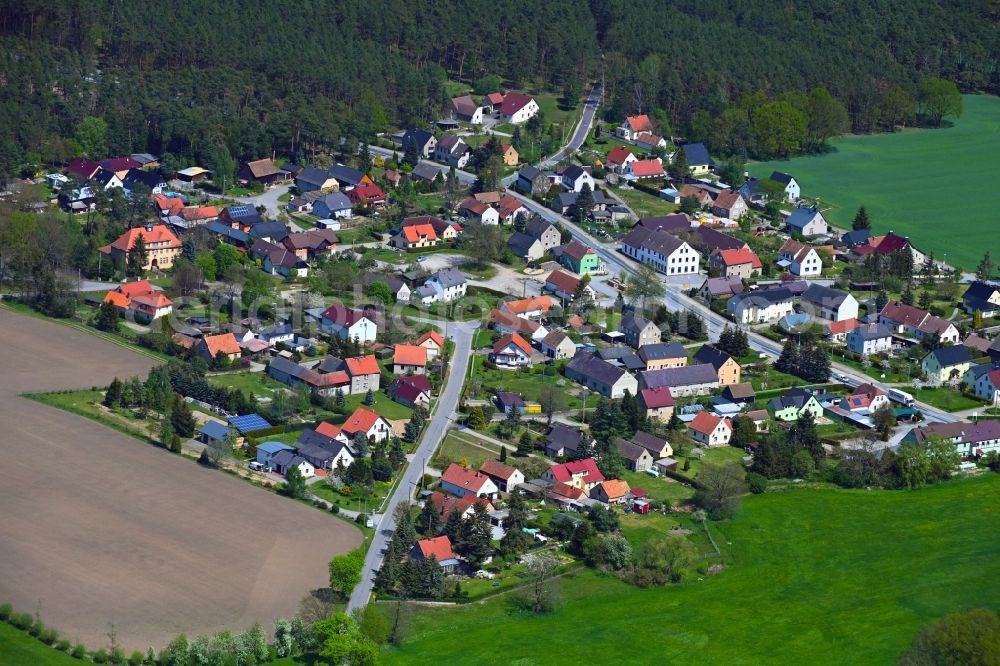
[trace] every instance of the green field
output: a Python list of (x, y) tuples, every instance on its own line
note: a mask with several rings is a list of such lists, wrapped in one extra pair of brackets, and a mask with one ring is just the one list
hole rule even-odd
[(1000, 490), (1000, 476), (990, 475), (972, 480), (955, 481), (917, 491), (792, 490), (747, 498), (740, 514), (730, 522), (711, 525), (712, 533), (724, 552), (727, 568), (717, 576), (693, 577), (679, 586), (642, 590), (591, 570), (561, 584), (561, 605), (551, 615), (535, 616), (516, 611), (504, 596), (460, 609), (419, 609), (400, 647), (386, 651), (386, 663), (568, 664), (595, 663), (802, 664), (893, 664), (918, 630), (930, 620), (964, 607), (1000, 607), (1000, 582), (991, 573), (1000, 544), (1000, 514), (993, 499)]
[(1000, 242), (996, 233), (994, 208), (982, 194), (983, 181), (996, 173), (997, 154), (1000, 149), (1000, 98), (985, 96), (964, 96), (964, 113), (952, 128), (937, 130), (907, 130), (891, 135), (853, 136), (832, 140), (835, 152), (821, 156), (813, 156), (748, 165), (753, 176), (765, 177), (775, 169), (791, 173), (800, 184), (803, 197), (821, 197), (822, 205), (834, 207), (827, 215), (829, 222), (847, 229), (857, 209), (861, 204), (868, 208), (875, 232), (882, 233), (891, 230), (911, 237), (917, 247), (936, 256), (969, 271), (974, 269), (986, 250), (991, 249), (994, 255), (1000, 254)]
[(917, 401), (923, 402), (948, 412), (954, 412), (983, 407), (987, 402), (974, 397), (965, 395), (953, 388), (938, 387), (930, 388), (913, 389), (910, 391)]
[(5, 623), (0, 622), (0, 665), (68, 666), (84, 663), (74, 659), (68, 655), (49, 647), (27, 634)]

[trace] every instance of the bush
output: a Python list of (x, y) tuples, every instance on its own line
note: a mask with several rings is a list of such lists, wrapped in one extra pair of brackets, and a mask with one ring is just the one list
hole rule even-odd
[(746, 477), (748, 488), (752, 494), (761, 494), (765, 492), (768, 482), (767, 478), (760, 474), (751, 472)]
[(33, 618), (31, 614), (27, 613), (18, 613), (11, 616), (10, 623), (17, 628), (23, 630), (27, 630), (33, 625)]
[(336, 515), (340, 513), (340, 506), (336, 504), (332, 504), (330, 508), (331, 514), (332, 512), (335, 516)]
[(143, 663), (144, 657), (143, 653), (140, 651), (134, 651), (128, 659), (128, 664), (131, 666), (139, 666)]
[(68, 640), (64, 639), (59, 639), (56, 643), (54, 647), (58, 650), (62, 652), (69, 652), (72, 646)]
[(106, 663), (110, 660), (110, 656), (105, 648), (99, 648), (92, 656), (92, 658), (95, 663), (101, 664)]
[(7, 622), (11, 617), (13, 610), (11, 604), (7, 603), (0, 605), (0, 621)]
[(71, 656), (77, 659), (84, 659), (87, 654), (86, 648), (81, 644), (76, 644), (72, 649)]

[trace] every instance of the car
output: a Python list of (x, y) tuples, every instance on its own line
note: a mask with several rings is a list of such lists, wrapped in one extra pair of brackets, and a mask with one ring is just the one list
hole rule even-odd
[(426, 256), (420, 256), (418, 257), (417, 258), (417, 262), (420, 263), (424, 262), (427, 258)]

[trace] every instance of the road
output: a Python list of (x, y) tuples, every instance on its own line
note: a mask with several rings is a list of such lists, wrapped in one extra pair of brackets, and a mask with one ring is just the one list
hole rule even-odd
[(448, 323), (447, 327), (447, 336), (454, 341), (455, 347), (447, 382), (436, 403), (435, 410), (428, 423), (422, 439), (388, 501), (381, 519), (377, 521), (376, 530), (366, 555), (361, 581), (353, 590), (347, 608), (348, 613), (355, 609), (364, 608), (371, 596), (374, 580), (395, 527), (394, 515), (397, 507), (404, 502), (409, 502), (415, 489), (419, 484), (425, 467), (456, 417), (456, 413), (469, 364), (474, 336), (479, 323)]

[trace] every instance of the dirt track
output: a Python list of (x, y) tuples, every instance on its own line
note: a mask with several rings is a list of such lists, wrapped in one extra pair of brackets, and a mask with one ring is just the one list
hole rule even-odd
[(162, 646), (179, 633), (211, 633), (226, 627), (238, 632), (258, 620), (270, 634), (274, 617), (294, 615), (302, 595), (327, 584), (326, 564), (333, 555), (361, 545), (361, 533), (348, 524), (140, 442), (86, 419), (19, 397), (18, 393), (106, 384), (114, 376), (144, 375), (153, 361), (89, 335), (52, 323), (0, 309), (0, 514), (0, 603), (9, 602), (19, 611), (40, 612), (42, 619), (71, 641), (80, 641), (93, 649), (107, 644), (108, 623), (115, 622), (120, 642), (128, 650)]

